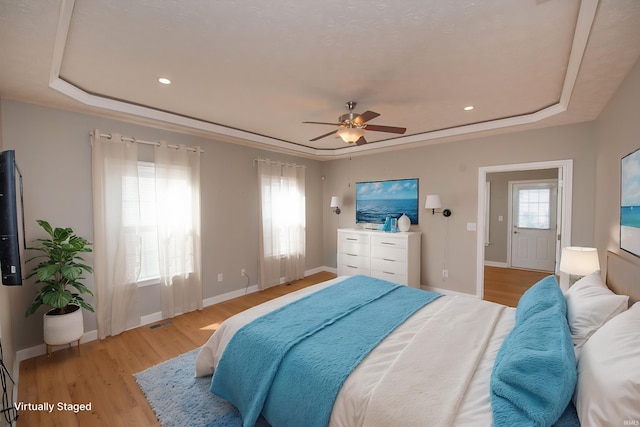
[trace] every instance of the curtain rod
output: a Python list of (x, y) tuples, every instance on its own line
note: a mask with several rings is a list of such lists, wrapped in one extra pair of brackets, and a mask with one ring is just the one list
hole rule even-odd
[[(160, 146), (160, 142), (156, 141), (149, 141), (139, 140), (135, 138), (131, 137), (121, 136), (121, 141), (133, 142), (148, 145)], [(186, 147), (187, 151), (197, 152), (199, 150), (200, 153), (204, 153), (204, 150), (196, 148)], [(111, 139), (113, 135), (109, 134), (105, 134), (101, 133), (99, 136), (104, 138)], [(178, 145), (168, 144), (167, 147), (178, 149), (179, 147)], [(92, 136), (94, 136), (92, 130), (88, 133)]]
[(306, 165), (299, 165), (295, 163), (282, 162), (270, 160), (271, 159), (267, 159), (255, 158), (257, 159), (253, 159), (253, 166), (255, 166), (257, 162), (270, 163), (274, 164), (279, 163), (289, 166), (304, 168), (306, 168)]

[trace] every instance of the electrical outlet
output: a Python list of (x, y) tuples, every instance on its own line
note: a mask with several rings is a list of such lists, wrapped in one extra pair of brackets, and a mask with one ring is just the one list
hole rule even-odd
[(448, 278), (448, 271), (447, 269), (443, 269), (442, 272), (442, 277), (444, 278)]
[(218, 282), (222, 282), (223, 280), (223, 274), (221, 273), (219, 273), (217, 277), (218, 278)]
[(241, 271), (241, 277), (242, 277), (246, 276), (246, 272), (245, 268), (242, 268)]

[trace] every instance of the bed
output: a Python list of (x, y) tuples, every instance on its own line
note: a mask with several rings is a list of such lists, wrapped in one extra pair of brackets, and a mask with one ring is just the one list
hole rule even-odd
[[(324, 361), (315, 360), (322, 354), (348, 360), (351, 356), (336, 347), (324, 352), (310, 344), (311, 353), (305, 356), (298, 341), (284, 349), (284, 356), (274, 356), (264, 344), (274, 337), (280, 338), (296, 327), (286, 326), (280, 334), (263, 327), (276, 325), (270, 316), (292, 316), (283, 311), (293, 305), (304, 311), (323, 293), (335, 302), (335, 293), (351, 292), (359, 286), (369, 292), (369, 278), (341, 277), (289, 294), (239, 313), (224, 322), (201, 349), (196, 362), (196, 376), (213, 375), (212, 391), (240, 407), (246, 425), (252, 425), (260, 412), (272, 425), (386, 426), (393, 425), (465, 426), (492, 425), (577, 425), (578, 416), (584, 425), (636, 425), (640, 420), (640, 303), (628, 309), (639, 297), (640, 291), (626, 281), (638, 277), (639, 266), (610, 252), (607, 279), (631, 296), (614, 294), (600, 280), (599, 272), (584, 278), (563, 295), (551, 275), (526, 292), (516, 310), (469, 296), (424, 295), (428, 292), (413, 289), (400, 297), (412, 301), (425, 298), (424, 304), (416, 302), (395, 328), (372, 341), (347, 375), (333, 374)], [(238, 351), (241, 335), (258, 319), (266, 319), (262, 328), (269, 333), (256, 340), (248, 331), (245, 339), (257, 341), (257, 347)], [(366, 325), (365, 329), (355, 327), (357, 337), (340, 338), (360, 347), (360, 336), (375, 328), (375, 315), (354, 322)], [(324, 332), (326, 322), (344, 332), (347, 317), (339, 314), (340, 322), (327, 315), (319, 320)], [(333, 377), (328, 388), (336, 389), (335, 396), (328, 392), (328, 412), (315, 415), (316, 406), (323, 408), (325, 380)], [(264, 385), (260, 373), (266, 364), (274, 363), (276, 371)], [(392, 312), (375, 305), (366, 309), (373, 313)], [(384, 284), (393, 294), (409, 291)], [(620, 346), (615, 359), (610, 352)], [(374, 295), (377, 304), (387, 304)], [(252, 401), (264, 391), (262, 400)], [(333, 309), (321, 308), (320, 315)], [(298, 352), (298, 360), (288, 354)], [(335, 330), (324, 336), (337, 335)]]

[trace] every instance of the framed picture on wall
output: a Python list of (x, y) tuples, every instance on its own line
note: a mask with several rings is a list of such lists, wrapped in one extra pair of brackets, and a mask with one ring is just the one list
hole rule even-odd
[(620, 205), (620, 248), (636, 256), (640, 257), (640, 148), (621, 158), (621, 182)]

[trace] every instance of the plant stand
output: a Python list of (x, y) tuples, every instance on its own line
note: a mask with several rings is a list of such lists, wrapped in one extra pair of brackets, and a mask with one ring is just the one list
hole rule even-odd
[[(46, 344), (46, 348), (47, 356), (50, 357), (51, 355), (51, 351), (52, 347), (54, 347), (58, 345)], [(77, 339), (77, 340), (67, 343), (69, 348), (71, 348), (73, 343), (76, 342), (77, 342), (78, 352), (80, 355), (80, 339)]]

